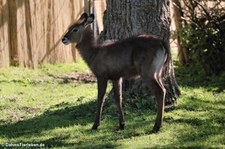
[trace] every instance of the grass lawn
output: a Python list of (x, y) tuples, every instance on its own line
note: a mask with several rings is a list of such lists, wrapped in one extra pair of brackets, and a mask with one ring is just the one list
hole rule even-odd
[(64, 77), (75, 72), (90, 72), (82, 60), (77, 63), (73, 64), (43, 65), (34, 70), (22, 68), (0, 68), (0, 148), (7, 148), (6, 145), (18, 145), (19, 143), (28, 144), (41, 143), (45, 145), (44, 149), (49, 147), (58, 148), (156, 148), (225, 148), (225, 75), (218, 77), (203, 76), (197, 72), (194, 73), (189, 70), (184, 68), (176, 67), (177, 79), (182, 91), (182, 95), (179, 99), (176, 105), (176, 109), (165, 113), (163, 127), (157, 135), (150, 132), (154, 124), (157, 111), (153, 108), (142, 108), (129, 105), (129, 99), (124, 98), (124, 110), (126, 122), (125, 130), (121, 131), (117, 130), (118, 126), (117, 109), (111, 98), (107, 99), (104, 107), (102, 121), (98, 131), (91, 130), (92, 125), (95, 117), (96, 105), (96, 93), (97, 95), (96, 83), (61, 79)]

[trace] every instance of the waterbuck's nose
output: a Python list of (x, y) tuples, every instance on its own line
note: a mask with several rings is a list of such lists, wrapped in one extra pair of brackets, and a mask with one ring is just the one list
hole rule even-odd
[(63, 44), (67, 45), (71, 42), (70, 41), (67, 37), (63, 37), (62, 40)]

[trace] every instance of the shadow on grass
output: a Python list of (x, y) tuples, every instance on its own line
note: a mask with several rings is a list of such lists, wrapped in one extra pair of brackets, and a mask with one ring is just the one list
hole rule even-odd
[[(79, 105), (72, 105), (68, 103), (64, 103), (58, 104), (50, 108), (40, 115), (26, 120), (22, 120), (15, 123), (0, 125), (0, 138), (7, 138), (7, 140), (17, 140), (21, 138), (32, 138), (39, 137), (44, 134), (42, 133), (56, 128), (65, 128), (78, 125), (82, 132), (95, 140), (104, 140), (99, 144), (93, 144), (93, 140), (77, 140), (72, 143), (67, 143), (65, 140), (71, 137), (71, 132), (67, 135), (63, 134), (55, 137), (51, 137), (42, 141), (47, 147), (68, 147), (73, 146), (80, 145), (86, 148), (113, 148), (117, 146), (111, 142), (122, 138), (118, 137), (113, 137), (111, 133), (121, 133), (117, 131), (118, 125), (118, 121), (116, 105), (111, 108), (105, 106), (110, 106), (112, 99), (107, 99), (106, 103), (104, 107), (103, 116), (103, 121), (101, 125), (97, 131), (91, 130), (91, 127), (87, 129), (85, 126), (92, 125), (95, 117), (96, 107), (96, 101), (87, 102)], [(134, 136), (138, 136), (141, 134), (134, 130), (139, 128), (147, 127), (151, 130), (150, 124), (154, 125), (154, 120), (150, 122), (148, 121), (143, 122), (143, 120), (137, 119), (138, 120), (133, 120), (134, 117), (139, 117), (144, 113), (134, 113), (130, 116), (126, 116), (129, 123), (126, 128), (130, 131), (124, 135), (122, 132), (123, 138), (129, 138)], [(155, 116), (155, 111), (150, 115)], [(76, 132), (73, 133), (77, 136)], [(149, 111), (148, 109), (143, 111)], [(29, 143), (28, 141), (23, 143)], [(35, 143), (31, 141), (30, 143)], [(100, 135), (98, 134), (103, 133)]]
[[(0, 136), (4, 138), (9, 138), (9, 139), (21, 137), (30, 137), (39, 135), (42, 131), (50, 130), (56, 128), (60, 128), (67, 127), (75, 125), (87, 125), (87, 124), (92, 122), (93, 120), (93, 114), (90, 114), (95, 112), (93, 107), (95, 107), (95, 103), (93, 102), (90, 102), (76, 106), (68, 105), (65, 103), (57, 105), (54, 107), (49, 109), (39, 116), (29, 119), (10, 124), (0, 125)], [(64, 139), (60, 137), (61, 138), (53, 138), (46, 141), (48, 145), (49, 144), (53, 143), (57, 145), (67, 145), (62, 143), (65, 138)], [(54, 108), (59, 108), (55, 110)]]
[[(108, 99), (104, 111), (102, 124), (98, 130), (94, 131), (89, 128), (84, 127), (93, 123), (96, 104), (94, 101), (81, 104), (77, 106), (65, 103), (58, 104), (46, 111), (41, 115), (30, 119), (11, 124), (0, 125), (0, 137), (10, 140), (24, 138), (34, 138), (44, 134), (42, 132), (54, 129), (55, 128), (66, 128), (71, 126), (78, 125), (81, 132), (81, 134), (77, 134), (73, 128), (74, 133), (65, 133), (61, 135), (54, 135), (40, 142), (46, 145), (46, 147), (66, 147), (71, 148), (75, 147), (88, 148), (115, 148), (119, 146), (116, 142), (122, 140), (145, 135), (151, 135), (151, 131), (154, 121), (156, 115), (155, 111), (147, 109), (140, 110), (136, 109), (132, 111), (132, 109), (124, 109), (124, 112), (129, 114), (125, 115), (127, 124), (124, 131), (116, 131), (118, 125), (116, 108), (109, 108), (110, 104), (112, 99)], [(212, 141), (213, 136), (221, 135), (225, 123), (225, 119), (221, 119), (222, 114), (223, 112), (219, 109), (210, 108), (212, 114), (208, 114), (207, 119), (194, 118), (190, 116), (169, 120), (165, 118), (165, 122), (167, 125), (158, 134), (163, 133), (168, 130), (174, 132), (171, 136), (172, 138), (174, 134), (178, 137), (173, 141), (169, 143), (152, 146), (154, 148), (160, 148), (164, 147), (167, 148), (182, 147), (201, 148), (210, 147), (206, 145), (204, 146), (204, 141)], [(89, 137), (73, 138), (75, 141), (68, 142), (73, 134), (76, 135), (83, 135)], [(181, 126), (185, 127), (187, 126), (192, 128), (183, 129)], [(146, 120), (145, 118), (146, 114), (150, 116)], [(192, 110), (184, 106), (183, 109)], [(212, 104), (208, 102), (205, 106)], [(178, 108), (177, 110), (181, 110), (183, 108)], [(111, 115), (110, 119), (107, 115)], [(30, 143), (34, 143), (31, 139)], [(214, 104), (220, 104), (220, 102)], [(54, 109), (56, 106), (58, 109)], [(28, 141), (23, 143), (29, 143)]]
[[(57, 147), (76, 148), (88, 148), (86, 149), (95, 148), (100, 148), (98, 149), (105, 148), (114, 148), (117, 146), (111, 142), (107, 142), (99, 144), (95, 144), (92, 142), (96, 142), (94, 140), (90, 141), (89, 139), (89, 141), (85, 140), (81, 140), (77, 142), (72, 143), (68, 143), (64, 140), (70, 138), (69, 134), (68, 136), (64, 137), (66, 136), (60, 137), (54, 137), (50, 139), (48, 139), (42, 142), (42, 144), (45, 144), (45, 147), (50, 147), (48, 148)], [(96, 139), (98, 139), (97, 137)]]
[[(65, 103), (58, 104), (46, 111), (41, 115), (30, 119), (11, 124), (0, 125), (0, 137), (10, 140), (24, 138), (34, 138), (44, 134), (42, 132), (54, 129), (55, 128), (66, 128), (71, 126), (78, 125), (81, 132), (81, 134), (71, 133), (65, 133), (61, 135), (54, 135), (40, 142), (46, 145), (46, 147), (67, 147), (71, 148), (75, 147), (90, 148), (115, 148), (119, 146), (116, 142), (119, 140), (127, 139), (144, 135), (151, 135), (150, 131), (152, 128), (156, 114), (154, 111), (148, 109), (138, 110), (126, 109), (125, 106), (124, 112), (129, 114), (125, 115), (127, 124), (124, 131), (117, 131), (116, 129), (118, 125), (116, 105), (115, 108), (106, 107), (110, 105), (112, 99), (108, 99), (104, 110), (103, 117), (103, 122), (98, 131), (93, 131), (84, 127), (93, 123), (96, 104), (94, 101), (88, 102), (78, 105), (73, 105)], [(168, 130), (174, 131), (174, 134), (178, 136), (175, 140), (165, 145), (152, 145), (156, 148), (193, 147), (203, 148), (209, 146), (204, 146), (204, 141), (212, 141), (213, 136), (221, 135), (224, 126), (225, 120), (221, 118), (223, 112), (219, 109), (211, 109), (212, 114), (208, 115), (207, 119), (200, 119), (189, 116), (171, 120), (165, 119), (168, 127), (164, 127), (158, 134), (163, 133)], [(72, 138), (76, 140), (69, 142), (65, 140), (70, 139), (72, 134), (77, 135), (86, 135), (89, 137)], [(193, 129), (188, 130), (178, 127), (185, 126), (193, 127)], [(182, 108), (187, 110), (187, 106)], [(206, 106), (211, 104), (209, 101)], [(109, 119), (107, 115), (112, 116)], [(147, 114), (149, 117), (145, 119)], [(31, 139), (30, 143), (34, 143)], [(215, 104), (220, 104), (220, 102)]]
[(220, 145), (225, 145), (224, 138), (225, 140), (224, 133), (225, 133), (224, 128), (225, 119), (222, 120), (221, 117), (222, 115), (211, 115), (205, 119), (194, 118), (188, 117), (190, 118), (183, 118), (172, 121), (177, 125), (182, 126), (186, 126), (186, 129), (179, 133), (179, 136), (175, 142), (170, 145), (167, 145), (166, 148), (174, 148), (175, 144), (177, 144), (181, 143), (179, 146), (182, 148), (224, 148)]

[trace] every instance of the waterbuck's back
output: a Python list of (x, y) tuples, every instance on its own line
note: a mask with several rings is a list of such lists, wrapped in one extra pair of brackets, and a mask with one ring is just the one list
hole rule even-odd
[[(160, 52), (165, 53), (164, 49), (165, 50), (163, 41), (157, 38), (150, 36), (145, 35), (147, 36), (134, 37), (130, 38), (110, 44), (105, 45), (101, 46), (96, 49), (98, 51), (90, 67), (96, 76), (103, 76), (110, 79), (117, 79), (121, 77), (129, 78), (134, 77), (140, 74), (141, 69), (149, 69), (145, 66), (150, 66), (153, 61), (155, 56), (157, 56), (159, 51)], [(163, 60), (166, 57), (162, 57)]]

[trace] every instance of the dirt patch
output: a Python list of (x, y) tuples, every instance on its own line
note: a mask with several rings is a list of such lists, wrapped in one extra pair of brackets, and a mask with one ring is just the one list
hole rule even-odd
[(24, 107), (18, 109), (25, 111), (27, 113), (33, 114), (39, 112), (40, 110), (40, 108)]
[(63, 76), (58, 76), (54, 77), (56, 76), (53, 77), (57, 79), (62, 79), (64, 83), (66, 83), (72, 81), (78, 82), (89, 83), (93, 83), (97, 82), (96, 78), (93, 74), (87, 73), (74, 73), (72, 74), (71, 74)]

